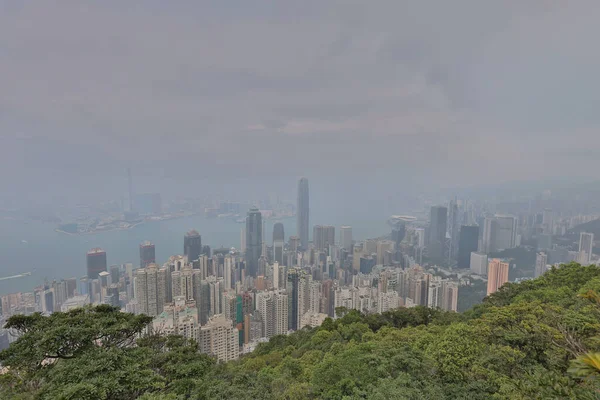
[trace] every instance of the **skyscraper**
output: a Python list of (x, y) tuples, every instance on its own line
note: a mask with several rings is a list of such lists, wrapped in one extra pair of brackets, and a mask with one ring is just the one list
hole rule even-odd
[(544, 252), (540, 252), (536, 254), (536, 262), (535, 266), (534, 277), (536, 278), (542, 275), (546, 272), (547, 262), (547, 258), (548, 260), (547, 254)]
[(496, 229), (497, 222), (495, 218), (491, 217), (486, 217), (483, 224), (482, 251), (485, 253), (489, 253), (497, 250), (496, 249), (495, 244), (496, 240), (495, 240), (497, 228)]
[(246, 249), (245, 254), (247, 275), (255, 277), (257, 276), (258, 266), (258, 261), (262, 254), (262, 216), (260, 212), (257, 208), (252, 208), (247, 212), (246, 223)]
[(188, 262), (192, 262), (198, 259), (202, 252), (202, 247), (201, 236), (196, 230), (188, 231), (184, 237), (184, 254), (187, 258)]
[(513, 216), (509, 215), (496, 215), (496, 226), (497, 230), (495, 236), (495, 247), (497, 250), (504, 249), (508, 249), (516, 247), (517, 227), (517, 218)]
[(146, 242), (141, 243), (139, 247), (140, 257), (140, 267), (143, 268), (147, 266), (152, 263), (155, 263), (155, 245), (148, 241), (144, 241)]
[(449, 206), (448, 215), (447, 230), (450, 240), (449, 242), (448, 253), (449, 258), (453, 259), (457, 259), (458, 250), (459, 242), (459, 237), (460, 219), (458, 205), (456, 200), (451, 200)]
[(467, 226), (463, 225), (460, 230), (458, 247), (458, 251), (457, 264), (458, 268), (470, 268), (471, 253), (477, 251), (478, 247), (479, 227), (477, 226)]
[(316, 225), (313, 229), (313, 243), (316, 249), (320, 251), (328, 252), (330, 245), (335, 245), (335, 227), (327, 225)]
[(444, 256), (447, 226), (447, 208), (442, 206), (431, 206), (430, 221), (429, 244), (428, 253), (430, 258), (437, 259), (442, 259)]
[(270, 291), (256, 293), (256, 308), (259, 312), (262, 319), (263, 327), (263, 337), (269, 338), (276, 335), (286, 334), (288, 330), (288, 295), (284, 292)]
[(166, 298), (166, 292), (167, 278), (166, 280), (167, 271), (165, 267), (160, 268), (155, 264), (151, 264), (146, 267), (135, 270), (135, 294), (138, 304), (138, 312), (144, 314), (154, 317), (162, 313)]
[(283, 253), (285, 240), (284, 227), (282, 223), (275, 223), (273, 229), (273, 257), (274, 261), (279, 263), (283, 265), (284, 264), (283, 257)]
[(488, 257), (486, 253), (480, 252), (472, 252), (470, 255), (470, 269), (472, 273), (482, 276), (486, 276), (488, 269)]
[(223, 314), (219, 314), (210, 318), (206, 325), (201, 327), (199, 333), (199, 338), (200, 352), (215, 356), (219, 361), (224, 362), (234, 360), (239, 358), (239, 332), (232, 320), (227, 319)]
[(296, 331), (298, 328), (299, 296), (299, 290), (300, 278), (299, 273), (297, 269), (290, 269), (288, 272), (288, 284), (289, 306), (289, 321), (288, 326), (290, 330)]
[(301, 248), (308, 249), (309, 227), (309, 191), (308, 180), (305, 178), (301, 178), (298, 183), (297, 204), (297, 235), (300, 239)]
[(352, 227), (350, 226), (341, 226), (340, 229), (340, 244), (341, 248), (346, 249), (344, 250), (350, 251), (352, 247), (352, 240), (353, 242), (352, 233)]
[(489, 261), (488, 272), (488, 276), (487, 295), (494, 293), (499, 289), (506, 283), (508, 282), (509, 267), (509, 263), (503, 261), (499, 259), (493, 259)]
[(289, 247), (290, 251), (295, 252), (296, 252), (299, 250), (300, 246), (300, 240), (298, 236), (290, 236), (289, 239)]
[(518, 222), (517, 218), (511, 215), (496, 215), (493, 217), (488, 217), (484, 219), (483, 242), (483, 251), (487, 253), (516, 247), (517, 241), (517, 227)]
[(581, 232), (580, 234), (579, 249), (578, 262), (583, 265), (589, 265), (591, 261), (591, 257), (593, 252), (594, 234), (593, 233)]
[(107, 271), (107, 262), (106, 253), (103, 249), (99, 248), (94, 248), (89, 251), (86, 258), (87, 264), (87, 275), (89, 279), (97, 279), (100, 272)]
[(398, 221), (392, 229), (391, 235), (391, 239), (394, 245), (393, 258), (394, 261), (400, 261), (402, 257), (401, 248), (401, 243), (405, 236), (406, 230), (405, 221)]

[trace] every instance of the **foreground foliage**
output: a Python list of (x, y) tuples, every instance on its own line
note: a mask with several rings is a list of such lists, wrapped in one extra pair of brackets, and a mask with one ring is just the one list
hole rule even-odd
[(239, 361), (221, 364), (197, 352), (197, 343), (178, 337), (145, 337), (130, 345), (148, 322), (148, 317), (121, 313), (106, 305), (50, 315), (19, 316), (9, 319), (8, 326), (25, 334), (7, 350), (0, 353), (0, 362), (10, 370), (0, 377), (0, 399), (143, 399), (147, 400), (188, 399), (469, 399), (598, 399), (600, 367), (600, 303), (595, 293), (600, 293), (600, 268), (570, 264), (549, 272), (539, 279), (508, 285), (465, 314), (446, 313), (421, 307), (402, 309), (376, 315), (362, 315), (356, 311), (338, 310), (343, 316), (335, 320), (328, 319), (320, 328), (302, 330), (291, 335), (276, 337)]

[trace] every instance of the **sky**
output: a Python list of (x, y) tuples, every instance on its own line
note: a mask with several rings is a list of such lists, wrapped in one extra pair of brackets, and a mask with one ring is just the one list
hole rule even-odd
[(323, 192), (340, 196), (397, 195), (414, 183), (426, 187), (473, 185), (520, 180), (595, 178), (599, 145), (600, 56), (596, 41), (600, 34), (600, 2), (594, 1), (360, 1), (160, 1), (156, 0), (50, 1), (0, 0), (0, 180), (3, 196), (44, 203), (68, 199), (117, 198), (125, 188), (125, 168), (132, 167), (139, 190), (197, 194), (247, 190), (250, 197), (269, 190), (282, 190), (293, 200), (297, 177), (305, 176)]

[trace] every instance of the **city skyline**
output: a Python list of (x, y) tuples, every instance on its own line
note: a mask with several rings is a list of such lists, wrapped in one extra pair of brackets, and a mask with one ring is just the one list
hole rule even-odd
[(30, 2), (0, 0), (0, 152), (0, 399), (326, 399), (373, 398), (465, 399), (596, 398), (600, 391), (600, 288), (600, 180), (596, 166), (599, 146), (600, 53), (595, 52), (600, 2), (456, 0), (452, 2), (342, 1), (123, 2)]

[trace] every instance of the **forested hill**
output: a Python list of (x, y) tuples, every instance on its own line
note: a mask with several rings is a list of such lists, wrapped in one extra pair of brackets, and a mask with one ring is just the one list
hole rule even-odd
[(600, 351), (600, 268), (571, 264), (550, 271), (539, 279), (508, 285), (468, 313), (456, 314), (422, 308), (400, 309), (379, 315), (362, 315), (355, 311), (346, 311), (342, 318), (327, 321), (319, 328), (302, 330), (291, 335), (276, 337), (239, 361), (220, 364), (197, 352), (195, 345), (180, 338), (143, 338), (132, 347), (135, 335), (148, 321), (147, 317), (120, 313), (108, 305), (43, 316), (12, 317), (7, 324), (26, 333), (6, 351), (0, 353), (0, 360), (9, 370), (0, 377), (0, 398), (6, 399), (224, 399), (599, 399), (597, 377), (600, 360), (594, 353)]

